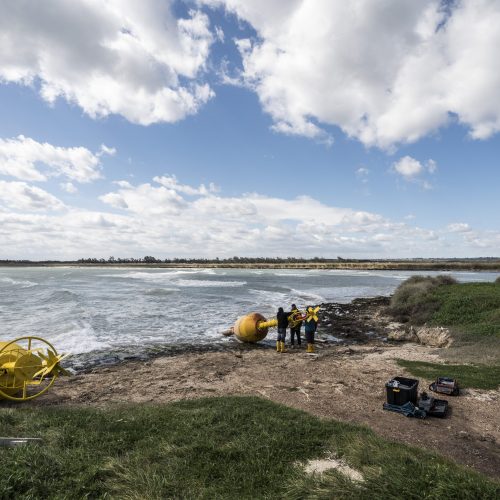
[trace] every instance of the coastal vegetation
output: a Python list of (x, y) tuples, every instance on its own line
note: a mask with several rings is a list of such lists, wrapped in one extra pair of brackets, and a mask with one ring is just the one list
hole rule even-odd
[[(474, 388), (488, 390), (492, 390), (497, 389), (500, 385), (500, 365), (483, 365), (485, 364), (473, 365), (456, 364), (444, 363), (445, 364), (397, 359), (398, 365), (406, 369), (416, 377), (428, 380), (435, 380), (440, 376), (446, 376), (458, 380), (460, 388)], [(427, 390), (423, 386), (421, 390)]]
[[(224, 397), (182, 401), (165, 405), (139, 405), (101, 409), (74, 407), (0, 409), (0, 427), (5, 435), (41, 437), (41, 444), (2, 449), (0, 455), (1, 478), (0, 498), (317, 498), (347, 498), (371, 499), (394, 498), (499, 498), (500, 484), (430, 452), (387, 441), (365, 427), (324, 419), (256, 397)], [(350, 479), (342, 468), (319, 473), (309, 474), (303, 469), (308, 460), (334, 457), (358, 473), (358, 479)]]
[(291, 257), (243, 257), (235, 256), (228, 258), (172, 258), (160, 259), (150, 255), (139, 258), (131, 257), (125, 258), (112, 256), (108, 258), (91, 257), (65, 261), (51, 260), (38, 261), (22, 260), (0, 260), (0, 267), (33, 266), (78, 266), (83, 267), (104, 266), (117, 267), (174, 268), (181, 267), (204, 268), (231, 268), (310, 269), (341, 269), (364, 270), (393, 270), (440, 271), (444, 270), (469, 271), (500, 271), (500, 258), (491, 257), (479, 258), (447, 258), (425, 259), (421, 258), (407, 259), (355, 259), (339, 257), (333, 258), (315, 257), (311, 258)]
[(458, 379), (461, 386), (483, 389), (497, 389), (500, 383), (500, 280), (490, 283), (458, 283), (449, 276), (426, 277), (422, 276), (414, 276), (401, 284), (392, 297), (388, 310), (396, 320), (413, 325), (443, 326), (449, 329), (454, 339), (453, 347), (443, 352), (443, 357), (455, 360), (460, 360), (460, 364), (443, 364), (414, 361), (398, 360), (398, 364), (408, 370), (412, 375), (432, 380), (439, 376), (447, 376)]
[(458, 283), (452, 278), (448, 276), (427, 277), (421, 276), (413, 276), (400, 285), (391, 299), (389, 311), (398, 321), (419, 325), (426, 323), (430, 325), (450, 327), (453, 331), (470, 338), (480, 336), (500, 337), (500, 283)]

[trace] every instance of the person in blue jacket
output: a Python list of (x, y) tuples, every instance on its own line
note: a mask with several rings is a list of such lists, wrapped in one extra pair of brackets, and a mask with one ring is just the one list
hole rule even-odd
[(313, 306), (309, 306), (306, 308), (307, 314), (305, 321), (304, 320), (305, 326), (305, 334), (307, 345), (306, 353), (314, 353), (314, 336), (317, 329), (318, 322), (315, 318)]

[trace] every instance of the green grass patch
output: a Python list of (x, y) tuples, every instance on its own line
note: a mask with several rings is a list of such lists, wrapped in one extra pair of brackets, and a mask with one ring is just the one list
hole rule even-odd
[(411, 361), (399, 359), (397, 361), (398, 365), (406, 369), (415, 377), (422, 378), (429, 380), (434, 380), (439, 376), (446, 376), (457, 379), (461, 388), (474, 388), (490, 390), (499, 388), (500, 382), (500, 365), (470, 365), (448, 364), (441, 364), (418, 361)]
[[(102, 410), (86, 408), (31, 408), (0, 409), (0, 427), (2, 435), (41, 437), (44, 444), (0, 449), (0, 498), (128, 498), (239, 498), (358, 498), (362, 499), (393, 498), (499, 498), (500, 484), (429, 452), (386, 441), (364, 427), (316, 418), (306, 413), (253, 397), (227, 397), (187, 401), (159, 406), (138, 405)], [(306, 475), (300, 463), (310, 459), (323, 457), (332, 452), (363, 474), (364, 482), (354, 483), (336, 471), (311, 476)]]
[(439, 287), (433, 291), (433, 295), (439, 306), (430, 319), (430, 323), (436, 325), (445, 325), (458, 328), (462, 331), (475, 335), (489, 335), (500, 337), (500, 284), (494, 283), (466, 283)]
[(397, 320), (418, 325), (426, 323), (436, 326), (447, 326), (463, 334), (473, 336), (487, 336), (500, 337), (500, 283), (457, 283), (452, 279), (446, 276), (428, 277), (414, 276), (400, 285), (392, 297), (389, 311)]

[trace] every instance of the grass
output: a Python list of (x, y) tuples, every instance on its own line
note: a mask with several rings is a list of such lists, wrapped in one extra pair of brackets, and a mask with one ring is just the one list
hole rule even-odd
[(500, 337), (500, 284), (494, 283), (465, 283), (439, 287), (433, 292), (440, 308), (430, 317), (430, 323), (436, 325), (445, 325), (453, 327), (473, 335), (482, 335)]
[(437, 326), (447, 326), (464, 334), (472, 336), (489, 336), (500, 337), (500, 283), (458, 283), (446, 276), (431, 277), (415, 276), (401, 284), (392, 297), (389, 312), (398, 320), (418, 325), (426, 323)]
[(461, 388), (496, 389), (500, 386), (500, 365), (476, 365), (440, 364), (418, 361), (411, 361), (399, 359), (397, 361), (398, 365), (408, 370), (413, 376), (430, 380), (434, 380), (439, 376), (446, 376), (457, 379)]
[[(0, 409), (0, 427), (2, 435), (42, 437), (44, 444), (0, 449), (0, 498), (124, 498), (128, 499), (151, 498), (297, 498), (357, 498), (361, 499), (410, 498), (444, 499), (449, 498), (499, 498), (500, 484), (429, 452), (386, 441), (364, 427), (316, 418), (306, 413), (252, 397), (225, 397), (179, 402), (161, 406), (140, 405), (102, 410), (83, 408), (36, 408)], [(331, 471), (320, 475), (307, 476), (300, 463), (313, 458), (319, 458), (333, 452), (363, 474), (364, 482), (351, 482), (338, 472)]]
[[(466, 375), (466, 381), (472, 371), (488, 374), (496, 372), (500, 363), (500, 280), (488, 283), (459, 283), (447, 276), (428, 277), (414, 276), (400, 285), (392, 297), (388, 311), (397, 320), (413, 325), (443, 326), (449, 328), (454, 340), (452, 347), (441, 352), (441, 356), (457, 364), (467, 367), (462, 370)], [(473, 367), (462, 364), (465, 362), (479, 366)], [(478, 382), (474, 382), (476, 388)]]

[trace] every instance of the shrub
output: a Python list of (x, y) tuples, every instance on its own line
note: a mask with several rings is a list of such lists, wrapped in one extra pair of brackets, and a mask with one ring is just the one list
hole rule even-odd
[(389, 311), (398, 321), (405, 322), (410, 321), (415, 324), (422, 324), (429, 320), (434, 313), (439, 309), (439, 305), (432, 293), (437, 287), (455, 284), (458, 282), (449, 275), (440, 275), (435, 277), (427, 276), (413, 276), (401, 284), (396, 290), (390, 301)]
[(500, 276), (498, 276), (495, 281), (496, 284), (500, 284)]

